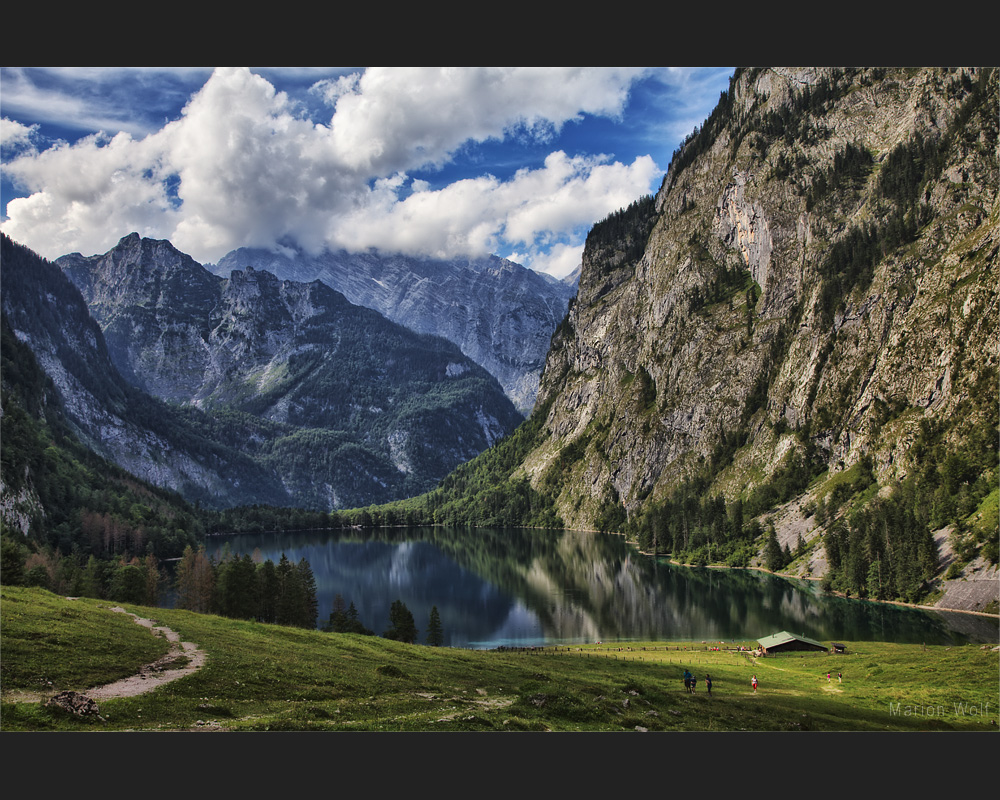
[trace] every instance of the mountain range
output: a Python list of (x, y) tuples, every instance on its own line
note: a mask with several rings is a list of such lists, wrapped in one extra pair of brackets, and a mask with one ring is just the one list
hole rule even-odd
[[(251, 496), (269, 504), (283, 495), (327, 509), (410, 497), (358, 519), (489, 525), (533, 525), (623, 532), (645, 549), (693, 562), (795, 569), (848, 594), (917, 602), (949, 559), (958, 572), (977, 561), (993, 570), (991, 602), (996, 602), (1000, 324), (999, 71), (993, 68), (738, 68), (714, 111), (678, 148), (658, 191), (599, 221), (588, 234), (575, 298), (530, 305), (526, 289), (500, 289), (520, 270), (497, 259), (478, 273), (490, 288), (477, 288), (474, 269), (383, 256), (235, 251), (208, 270), (161, 243), (128, 236), (104, 257), (73, 255), (19, 269), (4, 238), (4, 319), (51, 376), (84, 439), (160, 485), (228, 487), (218, 505)], [(405, 353), (417, 376), (397, 393), (396, 367), (365, 348), (375, 329)], [(519, 349), (549, 338), (536, 396), (531, 388), (536, 355), (519, 359), (497, 347), (506, 331)], [(329, 490), (338, 466), (393, 491)], [(454, 340), (409, 331), (359, 305), (387, 308)], [(490, 363), (515, 365), (503, 388), (485, 369)], [(445, 451), (422, 482), (406, 470)], [(331, 367), (332, 351), (353, 355), (346, 378)], [(410, 449), (418, 430), (449, 434)], [(520, 426), (510, 395), (532, 412)]]
[(248, 267), (266, 270), (284, 279), (308, 282), (318, 280), (344, 294), (350, 302), (375, 310), (417, 332), (442, 336), (458, 345), (462, 352), (496, 377), (517, 408), (526, 415), (532, 410), (552, 333), (564, 317), (569, 301), (576, 294), (575, 275), (561, 281), (497, 256), (465, 259), (434, 259), (370, 251), (355, 253), (340, 250), (311, 255), (292, 245), (277, 251), (240, 247), (207, 268), (227, 277), (232, 270)]
[(461, 466), (425, 499), (407, 505), (454, 524), (532, 525), (623, 532), (647, 552), (664, 553), (683, 563), (762, 567), (820, 580), (825, 588), (853, 596), (921, 602), (933, 594), (944, 607), (996, 610), (1000, 514), (998, 461), (1000, 324), (998, 69), (752, 68), (737, 70), (714, 111), (677, 149), (659, 190), (597, 223), (587, 236), (577, 296), (553, 337), (533, 414), (501, 447)]
[[(298, 284), (249, 267), (219, 278), (167, 242), (131, 235), (103, 256), (71, 254), (49, 263), (5, 240), (3, 309), (16, 338), (28, 343), (56, 385), (81, 438), (106, 457), (152, 483), (173, 488), (209, 506), (261, 503), (323, 509), (362, 506), (426, 491), (457, 465), (493, 444), (523, 419), (492, 376), (444, 338), (416, 333), (348, 300), (319, 281)], [(198, 451), (206, 446), (217, 449), (210, 460)]]

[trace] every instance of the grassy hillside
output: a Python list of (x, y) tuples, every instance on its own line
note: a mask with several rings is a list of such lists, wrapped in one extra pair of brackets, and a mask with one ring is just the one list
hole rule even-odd
[[(384, 639), (279, 627), (173, 610), (133, 607), (128, 609), (169, 627), (204, 650), (208, 658), (202, 670), (143, 695), (100, 702), (101, 719), (80, 719), (30, 700), (66, 689), (83, 690), (121, 677), (163, 653), (164, 641), (96, 599), (65, 600), (42, 590), (6, 587), (2, 591), (2, 730), (393, 730), (398, 731), (491, 730), (680, 730), (996, 730), (1000, 700), (997, 653), (979, 646), (933, 647), (848, 642), (847, 655), (810, 654), (751, 660), (744, 653), (704, 649), (713, 643), (636, 643), (511, 652), (466, 651), (406, 645)], [(700, 679), (697, 694), (685, 693), (680, 678), (687, 667)], [(705, 693), (705, 673), (713, 675), (713, 695)], [(757, 694), (751, 692), (749, 682), (752, 673), (761, 681)]]

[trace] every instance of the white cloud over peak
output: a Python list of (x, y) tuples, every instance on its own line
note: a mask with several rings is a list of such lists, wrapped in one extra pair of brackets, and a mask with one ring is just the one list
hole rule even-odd
[(648, 190), (651, 181), (660, 174), (649, 156), (639, 157), (630, 165), (603, 163), (594, 158), (571, 157), (560, 151), (549, 155), (541, 169), (518, 171), (513, 178), (503, 183), (491, 175), (457, 181), (441, 189), (417, 191), (401, 199), (402, 176), (378, 182), (369, 197), (370, 201), (339, 218), (331, 233), (350, 250), (378, 247), (441, 257), (462, 253), (484, 255), (496, 251), (501, 241), (520, 250), (522, 257), (532, 264), (539, 254), (538, 247), (546, 247), (583, 227), (587, 228), (612, 210), (623, 207)]
[(239, 246), (274, 247), (279, 240), (292, 239), (313, 253), (325, 247), (376, 248), (439, 256), (478, 255), (515, 249), (527, 265), (565, 273), (568, 260), (579, 259), (582, 237), (593, 222), (648, 191), (663, 171), (650, 156), (637, 156), (627, 165), (604, 156), (551, 152), (540, 166), (525, 168), (502, 180), (488, 173), (444, 182), (438, 189), (410, 173), (442, 169), (468, 144), (522, 137), (544, 142), (566, 125), (589, 115), (615, 118), (623, 112), (632, 84), (643, 72), (633, 69), (428, 69), (376, 68), (315, 83), (311, 94), (326, 101), (329, 119), (311, 119), (304, 105), (248, 69), (216, 69), (175, 118), (145, 136), (92, 134), (71, 144), (60, 142), (41, 150), (31, 147), (30, 126), (4, 119), (5, 174), (29, 194), (8, 202), (3, 232), (49, 258), (73, 251), (102, 253), (128, 232), (169, 240), (202, 262), (210, 262)]
[(16, 181), (32, 190), (30, 196), (12, 199), (7, 206), (8, 221), (3, 225), (4, 233), (51, 258), (73, 250), (99, 252), (109, 240), (109, 232), (119, 237), (132, 230), (151, 230), (161, 234), (172, 229), (177, 217), (158, 174), (159, 151), (148, 139), (137, 142), (125, 132), (111, 138), (94, 134), (73, 145), (60, 143), (41, 152), (22, 155), (5, 165), (5, 171), (13, 175)]
[(542, 138), (584, 113), (606, 116), (621, 114), (631, 81), (643, 73), (635, 69), (530, 68), (370, 68), (354, 83), (341, 79), (330, 96), (335, 102), (335, 113), (330, 124), (337, 153), (342, 163), (384, 175), (401, 170), (440, 165), (466, 141), (481, 142), (515, 132)]

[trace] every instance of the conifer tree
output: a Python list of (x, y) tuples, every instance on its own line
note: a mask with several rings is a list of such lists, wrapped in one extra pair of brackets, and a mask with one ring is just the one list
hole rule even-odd
[(412, 614), (403, 602), (397, 599), (392, 605), (390, 611), (390, 627), (383, 634), (384, 638), (391, 639), (412, 644), (416, 642), (418, 631)]
[(278, 600), (280, 593), (280, 583), (276, 566), (270, 558), (256, 567), (257, 619), (262, 622), (271, 623), (276, 622)]
[(430, 646), (438, 647), (443, 645), (443, 631), (440, 616), (436, 605), (432, 607), (430, 614), (427, 631), (426, 644)]
[(305, 593), (301, 575), (283, 552), (277, 568), (279, 580), (279, 592), (276, 610), (276, 624), (295, 626), (300, 624), (305, 600)]
[(299, 562), (296, 569), (300, 576), (303, 590), (301, 617), (300, 623), (301, 627), (315, 628), (318, 616), (317, 588), (314, 574), (308, 561), (303, 557)]
[(158, 605), (160, 593), (160, 586), (163, 580), (163, 576), (160, 570), (158, 560), (151, 551), (143, 559), (143, 566), (146, 583), (146, 604), (152, 606)]
[(257, 617), (257, 591), (256, 568), (250, 556), (246, 554), (226, 561), (219, 565), (217, 578), (218, 613), (237, 619), (251, 619)]
[(358, 611), (352, 600), (347, 612), (347, 621), (346, 632), (372, 636), (374, 635), (374, 631), (365, 627), (360, 620)]
[(776, 536), (776, 532), (773, 525), (769, 525), (765, 546), (764, 555), (765, 562), (767, 569), (773, 572), (781, 568), (785, 565), (784, 554), (778, 541)]
[(176, 585), (178, 593), (177, 607), (201, 613), (209, 613), (214, 585), (214, 568), (202, 545), (195, 551), (189, 544), (185, 549), (177, 570)]
[(348, 619), (345, 604), (342, 595), (338, 593), (335, 596), (332, 609), (327, 623), (324, 629), (329, 632), (344, 633), (347, 629)]

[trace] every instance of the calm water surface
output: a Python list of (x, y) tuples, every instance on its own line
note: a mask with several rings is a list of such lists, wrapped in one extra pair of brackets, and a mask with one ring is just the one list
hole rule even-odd
[(822, 641), (879, 641), (937, 644), (998, 641), (997, 619), (966, 614), (925, 611), (825, 596), (815, 582), (786, 580), (755, 571), (678, 567), (639, 553), (620, 536), (570, 531), (415, 528), (364, 532), (306, 531), (209, 537), (207, 554), (256, 552), (277, 564), (283, 553), (294, 563), (307, 558), (316, 577), (320, 627), (327, 621), (337, 593), (357, 608), (362, 624), (379, 634), (389, 627), (389, 608), (397, 598), (412, 611), (423, 642), (432, 605), (438, 607), (448, 647), (486, 648), (638, 640), (749, 641), (784, 630)]

